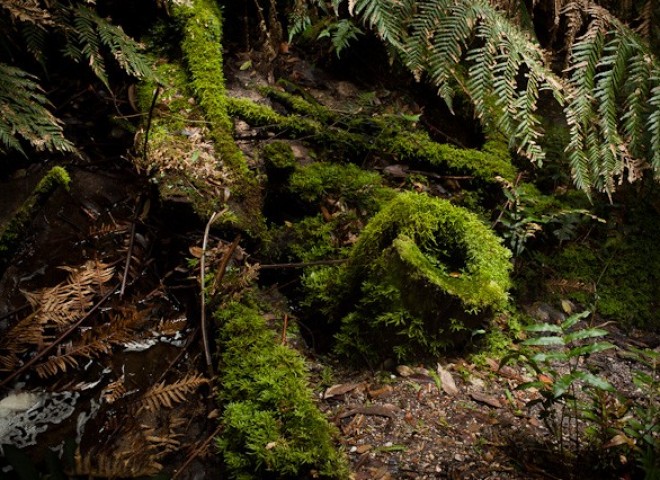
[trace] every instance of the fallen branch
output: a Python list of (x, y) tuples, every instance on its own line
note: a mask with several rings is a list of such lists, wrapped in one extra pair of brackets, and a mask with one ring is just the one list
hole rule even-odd
[(128, 276), (134, 243), (136, 231), (136, 222), (133, 220), (131, 229), (130, 238), (125, 266), (122, 281), (119, 295), (122, 299), (124, 294)]

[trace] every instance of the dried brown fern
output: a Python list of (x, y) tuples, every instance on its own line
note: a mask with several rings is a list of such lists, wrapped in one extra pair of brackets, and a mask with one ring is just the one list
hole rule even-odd
[(150, 477), (158, 473), (162, 470), (162, 466), (156, 459), (156, 458), (145, 449), (146, 442), (141, 445), (136, 445), (137, 449), (120, 452), (112, 452), (88, 453), (82, 456), (78, 449), (74, 458), (75, 464), (73, 471), (67, 473), (77, 476), (86, 476), (94, 478), (119, 478)]
[(125, 383), (125, 375), (121, 374), (123, 375), (115, 381), (108, 384), (101, 394), (102, 402), (112, 405), (127, 394)]
[(129, 310), (123, 315), (114, 315), (110, 322), (86, 331), (79, 340), (68, 346), (56, 355), (51, 356), (44, 362), (35, 367), (37, 374), (42, 378), (55, 375), (59, 372), (66, 372), (69, 367), (78, 368), (78, 358), (90, 360), (110, 353), (115, 345), (126, 343), (134, 339), (135, 330), (144, 322), (145, 314), (134, 310)]
[(59, 268), (69, 272), (67, 280), (59, 285), (33, 293), (29, 292), (23, 292), (29, 302), (35, 309), (35, 317), (37, 322), (43, 325), (55, 325), (62, 329), (73, 323), (84, 315), (87, 310), (93, 305), (93, 300), (96, 295), (103, 294), (105, 290), (105, 284), (111, 280), (114, 274), (114, 268), (106, 264), (95, 261), (89, 261), (80, 267), (73, 268), (64, 266)]
[(143, 408), (149, 410), (154, 411), (160, 408), (172, 408), (175, 404), (186, 401), (186, 397), (193, 392), (200, 386), (209, 382), (209, 380), (200, 375), (194, 374), (190, 374), (182, 379), (171, 384), (167, 384), (164, 382), (159, 383), (151, 387), (136, 403), (139, 409)]
[(41, 6), (39, 0), (5, 0), (0, 3), (0, 8), (4, 9), (14, 21), (19, 21), (41, 26), (51, 25), (53, 21), (49, 11)]

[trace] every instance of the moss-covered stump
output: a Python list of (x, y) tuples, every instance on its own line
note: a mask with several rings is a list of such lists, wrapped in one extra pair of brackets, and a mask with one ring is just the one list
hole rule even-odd
[(337, 347), (342, 352), (352, 354), (357, 352), (367, 359), (381, 359), (395, 354), (399, 358), (438, 354), (448, 348), (456, 346), (493, 311), (504, 306), (508, 300), (510, 253), (488, 227), (473, 214), (446, 201), (415, 193), (401, 193), (369, 222), (360, 236), (342, 273), (325, 276), (328, 281), (339, 278), (338, 283), (325, 287), (335, 293), (344, 290), (334, 311), (342, 318)]
[(219, 399), (224, 408), (221, 420), (223, 428), (218, 444), (230, 477), (238, 479), (302, 478), (347, 479), (349, 475), (346, 457), (335, 447), (334, 440), (337, 433), (313, 402), (311, 390), (307, 387), (307, 374), (303, 360), (297, 352), (277, 342), (277, 334), (268, 328), (263, 317), (256, 309), (234, 302), (224, 306), (216, 312), (215, 318), (219, 322), (221, 359), (219, 379), (220, 390)]
[(35, 216), (35, 209), (43, 205), (58, 186), (62, 186), (68, 189), (70, 181), (70, 177), (64, 168), (58, 166), (52, 168), (39, 182), (31, 194), (5, 225), (0, 225), (0, 267), (6, 265), (13, 251), (19, 243), (30, 221)]

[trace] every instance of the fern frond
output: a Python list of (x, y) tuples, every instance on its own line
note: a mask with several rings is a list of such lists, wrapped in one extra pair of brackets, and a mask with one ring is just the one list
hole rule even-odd
[(376, 31), (380, 38), (398, 49), (402, 48), (405, 35), (406, 23), (410, 20), (413, 9), (416, 2), (413, 0), (356, 0), (353, 5), (353, 13), (362, 17), (367, 24)]
[(47, 34), (46, 30), (42, 26), (29, 23), (23, 25), (21, 29), (20, 28), (21, 35), (25, 43), (25, 48), (37, 61), (43, 65), (44, 61), (44, 52), (46, 44)]
[(25, 154), (20, 141), (25, 140), (34, 148), (39, 151), (47, 150), (52, 151), (72, 152), (76, 149), (64, 136), (61, 123), (48, 109), (49, 103), (35, 77), (15, 67), (0, 63), (0, 152), (10, 148)]
[(175, 404), (186, 401), (186, 395), (189, 395), (202, 385), (208, 383), (208, 380), (200, 375), (189, 374), (182, 379), (171, 384), (167, 384), (164, 382), (159, 383), (150, 388), (139, 400), (139, 406), (154, 411), (160, 408), (172, 408)]
[(5, 0), (0, 3), (0, 8), (4, 9), (14, 21), (23, 22), (41, 26), (50, 25), (53, 23), (51, 16), (47, 8), (43, 8), (38, 0)]
[(95, 12), (84, 6), (79, 6), (72, 11), (73, 17), (73, 23), (80, 53), (87, 62), (92, 71), (103, 83), (109, 89), (109, 82), (107, 77), (104, 59), (100, 51), (100, 42), (96, 27), (96, 21), (98, 17)]

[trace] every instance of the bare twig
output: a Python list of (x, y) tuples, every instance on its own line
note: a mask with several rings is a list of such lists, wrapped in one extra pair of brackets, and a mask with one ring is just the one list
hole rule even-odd
[(214, 293), (218, 287), (221, 283), (227, 268), (228, 263), (237, 247), (241, 239), (240, 233), (239, 235), (237, 235), (227, 251), (224, 254), (215, 277), (211, 290)]
[(26, 363), (11, 374), (0, 383), (0, 389), (6, 385), (12, 380), (22, 374), (59, 344), (70, 335), (100, 307), (117, 289), (120, 285), (115, 285), (80, 319), (71, 325), (71, 327), (63, 333), (54, 341), (39, 352)]
[(205, 356), (208, 371), (211, 378), (214, 376), (213, 370), (212, 359), (208, 340), (206, 316), (205, 280), (205, 259), (210, 228), (215, 219), (225, 213), (227, 209), (226, 208), (220, 212), (214, 212), (207, 223), (204, 234), (203, 240), (202, 251), (200, 261), (200, 273), (201, 295), (201, 326)]
[(143, 150), (143, 158), (146, 162), (147, 158), (148, 150), (147, 151), (149, 135), (152, 123), (154, 109), (161, 89), (161, 85), (158, 85), (155, 90), (150, 107), (148, 116), (147, 121), (147, 125), (145, 130), (145, 134)]
[(195, 449), (188, 457), (181, 467), (177, 469), (173, 476), (172, 475), (172, 480), (177, 479), (185, 470), (188, 465), (204, 451), (215, 437), (219, 434), (222, 429), (222, 425), (219, 425), (210, 436), (205, 439), (198, 448)]
[(125, 266), (121, 286), (119, 295), (122, 299), (124, 294), (128, 276), (133, 249), (136, 231), (136, 222), (133, 220), (130, 234), (130, 238)]
[(294, 268), (302, 268), (310, 266), (323, 265), (332, 265), (341, 264), (346, 262), (350, 259), (344, 258), (346, 259), (341, 259), (323, 260), (306, 262), (290, 263), (271, 264), (259, 265), (259, 269), (271, 269)]

